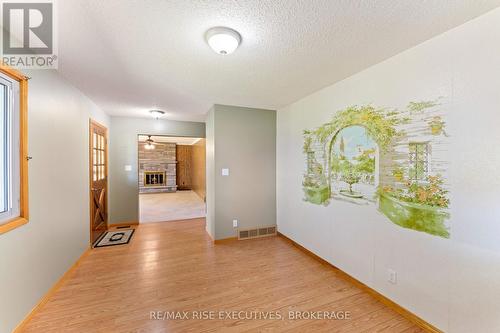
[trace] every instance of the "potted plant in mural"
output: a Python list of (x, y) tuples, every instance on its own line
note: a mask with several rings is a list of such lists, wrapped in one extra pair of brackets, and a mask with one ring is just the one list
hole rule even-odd
[(364, 195), (358, 192), (354, 192), (352, 188), (353, 185), (359, 183), (361, 179), (361, 175), (358, 173), (352, 170), (349, 171), (349, 172), (342, 174), (342, 178), (341, 176), (342, 181), (343, 181), (349, 185), (349, 189), (347, 190), (340, 190), (340, 194), (346, 196), (353, 198), (362, 198), (363, 196)]
[(305, 175), (302, 185), (304, 190), (305, 196), (305, 200), (315, 204), (320, 204), (326, 202), (329, 198), (329, 194), (330, 194), (326, 180), (324, 177), (322, 168), (321, 164), (315, 163), (312, 171)]
[(330, 198), (368, 205), (378, 204), (378, 209), (394, 223), (400, 226), (444, 237), (449, 237), (449, 232), (445, 222), (448, 218), (447, 209), (449, 205), (446, 187), (446, 180), (440, 173), (446, 173), (447, 160), (439, 153), (446, 150), (446, 139), (431, 139), (442, 134), (446, 137), (440, 104), (435, 100), (431, 101), (410, 102), (404, 111), (366, 106), (353, 106), (337, 112), (331, 121), (311, 131), (304, 131), (304, 149), (308, 162), (308, 171), (304, 176), (303, 184), (306, 195), (305, 200), (315, 204), (328, 204)]
[(399, 166), (394, 168), (393, 173), (392, 173), (395, 179), (395, 180), (400, 182), (403, 181), (404, 177), (404, 169), (401, 167)]
[(446, 137), (447, 135), (445, 131), (444, 132), (445, 123), (440, 116), (434, 116), (428, 123), (429, 127), (431, 131), (431, 134), (436, 136), (439, 135), (444, 134)]

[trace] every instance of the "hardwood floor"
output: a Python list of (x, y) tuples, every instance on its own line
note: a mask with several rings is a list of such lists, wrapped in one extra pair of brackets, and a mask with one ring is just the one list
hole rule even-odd
[[(95, 249), (84, 259), (67, 281), (25, 327), (24, 332), (107, 332), (281, 332), (424, 332), (422, 330), (344, 278), (335, 270), (309, 256), (280, 237), (257, 240), (235, 241), (214, 245), (205, 232), (203, 219), (187, 221), (147, 224), (138, 227), (130, 244), (126, 245)], [(288, 311), (350, 311), (350, 320), (288, 320)], [(272, 320), (218, 319), (219, 311), (245, 311), (240, 316), (257, 316), (271, 313), (282, 316), (282, 320)], [(190, 319), (164, 320), (150, 320), (152, 311), (168, 312), (175, 311), (186, 311)], [(214, 311), (216, 319), (210, 320), (193, 319), (194, 311)]]

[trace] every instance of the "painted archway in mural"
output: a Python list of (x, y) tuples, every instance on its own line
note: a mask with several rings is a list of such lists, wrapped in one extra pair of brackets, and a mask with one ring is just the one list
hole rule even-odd
[[(311, 131), (304, 131), (304, 152), (307, 156), (307, 170), (303, 182), (306, 201), (318, 204), (324, 204), (337, 195), (342, 195), (338, 198), (361, 199), (368, 199), (370, 191), (354, 191), (352, 185), (361, 182), (365, 184), (373, 183), (373, 188), (378, 177), (375, 169), (378, 169), (379, 154), (388, 149), (392, 141), (398, 134), (396, 126), (404, 121), (397, 112), (385, 109), (377, 109), (371, 106), (353, 106), (336, 113), (331, 121)], [(340, 183), (348, 184), (348, 188), (341, 189)], [(373, 171), (369, 171), (370, 165), (374, 166)], [(345, 140), (350, 140), (347, 144)]]
[(368, 133), (367, 129), (362, 125), (351, 125), (340, 130), (333, 136), (328, 145), (328, 173), (327, 178), (331, 197), (336, 198), (341, 198), (348, 201), (360, 203), (374, 200), (378, 184), (379, 174), (379, 149), (378, 145)]

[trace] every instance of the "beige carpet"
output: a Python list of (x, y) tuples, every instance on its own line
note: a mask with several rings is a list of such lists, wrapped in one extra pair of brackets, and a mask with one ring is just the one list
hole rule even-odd
[(140, 223), (159, 222), (205, 217), (205, 204), (201, 198), (193, 191), (178, 191), (174, 193), (140, 194), (139, 197)]

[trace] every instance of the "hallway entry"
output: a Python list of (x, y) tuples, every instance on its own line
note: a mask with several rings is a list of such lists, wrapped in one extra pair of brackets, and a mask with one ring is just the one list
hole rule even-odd
[(139, 222), (144, 223), (170, 221), (205, 217), (205, 200), (205, 139), (201, 138), (158, 136), (147, 135), (138, 135), (138, 158)]

